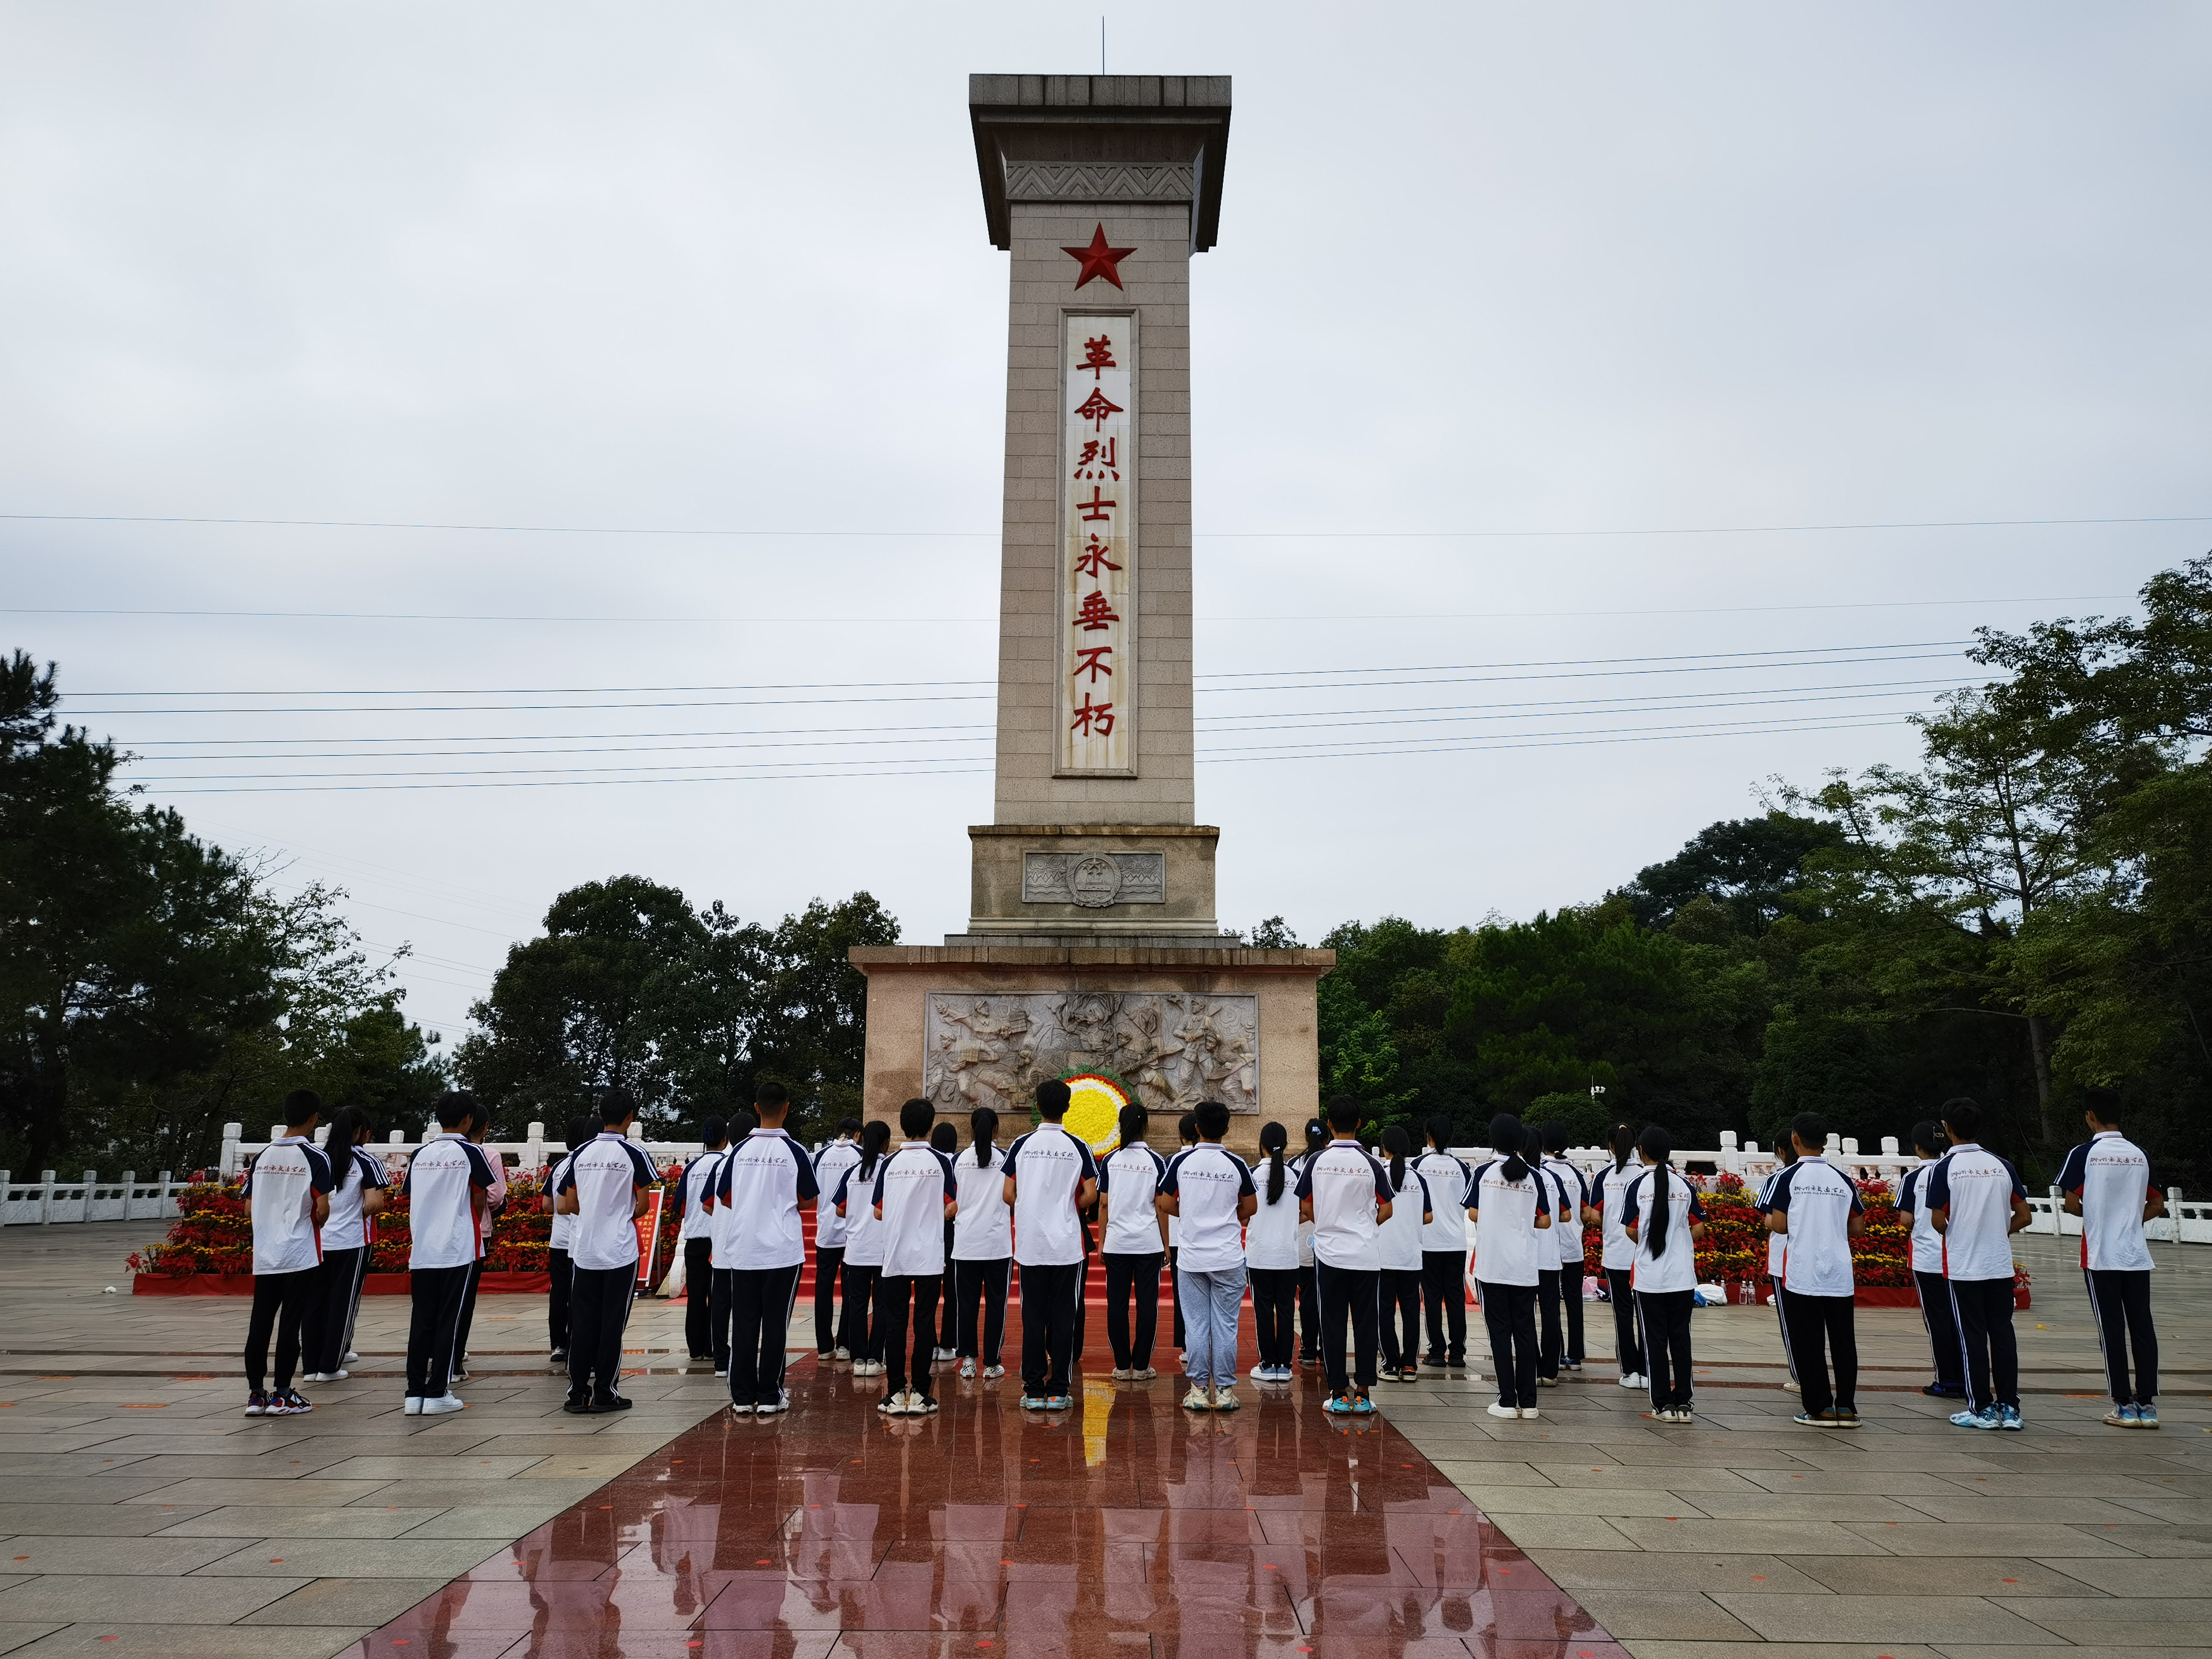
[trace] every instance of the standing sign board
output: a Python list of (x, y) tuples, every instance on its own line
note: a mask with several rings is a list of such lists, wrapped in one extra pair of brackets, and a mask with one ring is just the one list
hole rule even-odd
[(639, 1286), (647, 1287), (653, 1284), (665, 1194), (664, 1189), (656, 1188), (648, 1195), (648, 1204), (645, 1213), (636, 1218), (634, 1224), (637, 1230), (639, 1246)]

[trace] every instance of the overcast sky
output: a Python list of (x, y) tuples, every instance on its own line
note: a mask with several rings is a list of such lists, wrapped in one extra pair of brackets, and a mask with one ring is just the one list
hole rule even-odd
[[(988, 820), (1007, 263), (988, 245), (963, 100), (969, 71), (1095, 71), (1096, 5), (16, 4), (0, 14), (0, 512), (775, 532), (687, 536), (0, 520), (4, 641), (60, 661), (71, 714), (128, 744), (135, 775), (218, 842), (288, 859), (288, 881), (340, 881), (376, 946), (415, 943), (409, 1011), (452, 1037), (505, 951), (568, 884), (635, 872), (758, 919), (867, 888), (924, 943), (964, 924), (969, 823)], [(1200, 817), (1220, 825), (1224, 925), (1281, 913), (1309, 939), (1348, 917), (1455, 924), (1594, 899), (1714, 820), (1755, 811), (1759, 781), (1913, 757), (1907, 714), (1972, 672), (1954, 651), (1975, 625), (2118, 609), (2148, 575), (2212, 546), (2212, 521), (1596, 536), (1522, 533), (2209, 515), (2212, 11), (2201, 5), (1114, 5), (1110, 70), (1233, 75), (1236, 104), (1218, 246), (1193, 266), (1198, 669), (1296, 693), (1200, 679)], [(625, 767), (685, 781), (576, 784), (580, 767)]]

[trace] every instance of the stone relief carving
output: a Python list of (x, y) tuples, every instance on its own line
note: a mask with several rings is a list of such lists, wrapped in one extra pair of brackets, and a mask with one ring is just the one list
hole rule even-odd
[(942, 1109), (963, 1112), (985, 1104), (1002, 1113), (1026, 1114), (1037, 1083), (1073, 1070), (1099, 1066), (1121, 1076), (1151, 1111), (1180, 1113), (1208, 1098), (1220, 1100), (1236, 1113), (1256, 1112), (1257, 997), (1252, 994), (1076, 992), (990, 995), (945, 992), (929, 995), (925, 1028), (925, 1092)]
[(1031, 852), (1024, 854), (1023, 893), (1024, 902), (1070, 904), (1095, 908), (1117, 904), (1164, 903), (1164, 854), (1157, 852), (1063, 854)]
[(1188, 163), (1044, 163), (1007, 161), (1006, 167), (1006, 193), (1010, 201), (1099, 201), (1127, 200), (1187, 202), (1194, 198), (1194, 168)]

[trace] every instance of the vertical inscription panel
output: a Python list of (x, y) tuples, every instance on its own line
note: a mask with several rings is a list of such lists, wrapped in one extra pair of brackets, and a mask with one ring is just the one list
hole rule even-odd
[(1061, 425), (1059, 739), (1055, 769), (1062, 775), (1134, 776), (1134, 648), (1137, 465), (1137, 324), (1132, 313), (1070, 313), (1062, 316)]

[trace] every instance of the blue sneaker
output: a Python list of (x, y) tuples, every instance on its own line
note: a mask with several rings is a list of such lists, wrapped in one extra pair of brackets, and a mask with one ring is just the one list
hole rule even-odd
[(2101, 1420), (2108, 1425), (2130, 1429), (2139, 1426), (2137, 1406), (2130, 1403), (2116, 1405), (2113, 1409), (2104, 1415)]
[(1353, 1415), (1373, 1415), (1376, 1409), (1372, 1401), (1364, 1392), (1354, 1395), (1352, 1398), (1350, 1407)]
[(2160, 1425), (2155, 1406), (2152, 1404), (2139, 1404), (2135, 1407), (2136, 1416), (2135, 1426), (2145, 1429), (2156, 1430)]
[(2009, 1431), (2024, 1431), (2026, 1425), (2021, 1409), (2016, 1406), (2005, 1406), (2001, 1408), (2001, 1428)]
[(1333, 1415), (1351, 1415), (1355, 1410), (1353, 1398), (1348, 1394), (1339, 1394), (1331, 1396), (1324, 1401), (1322, 1408), (1324, 1412)]
[(1981, 1410), (1969, 1409), (1951, 1414), (1949, 1420), (1955, 1426), (1986, 1430), (1996, 1430), (2002, 1426), (2002, 1415), (1998, 1407), (1993, 1405)]
[(269, 1413), (269, 1395), (264, 1390), (254, 1390), (250, 1392), (248, 1402), (244, 1409), (244, 1415), (260, 1416)]

